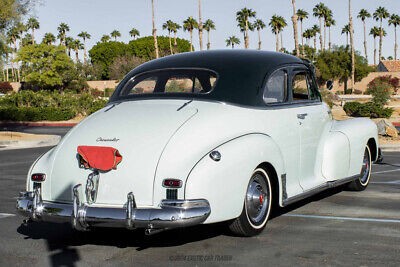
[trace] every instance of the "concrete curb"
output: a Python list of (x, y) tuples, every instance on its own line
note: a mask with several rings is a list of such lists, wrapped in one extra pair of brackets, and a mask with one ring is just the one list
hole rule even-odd
[(50, 135), (50, 136), (46, 138), (33, 140), (19, 141), (0, 141), (0, 150), (20, 149), (25, 148), (43, 147), (46, 146), (53, 146), (57, 145), (60, 141), (61, 140), (61, 136), (55, 135)]
[(20, 121), (22, 122), (0, 122), (0, 126), (32, 126), (37, 127), (37, 126), (56, 127), (72, 127), (78, 124), (78, 123), (57, 122), (26, 122)]
[(400, 152), (400, 144), (382, 144), (379, 146), (383, 152)]

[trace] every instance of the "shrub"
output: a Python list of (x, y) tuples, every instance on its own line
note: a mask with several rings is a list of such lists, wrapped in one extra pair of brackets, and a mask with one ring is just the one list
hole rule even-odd
[(105, 91), (105, 96), (107, 97), (111, 97), (112, 93), (113, 94), (115, 90), (115, 88), (106, 88)]
[(354, 89), (353, 92), (353, 94), (360, 95), (362, 94), (362, 91), (360, 90)]
[(379, 80), (372, 83), (369, 83), (368, 88), (366, 91), (366, 94), (369, 94), (373, 96), (373, 102), (377, 104), (382, 106), (386, 104), (389, 100), (390, 99), (390, 95), (393, 93), (394, 89), (391, 85), (391, 84), (384, 81)]
[(99, 100), (94, 103), (93, 104), (90, 109), (89, 108), (88, 115), (89, 115), (105, 107), (107, 103), (107, 102), (108, 101), (100, 99), (102, 100)]
[(7, 94), (9, 92), (13, 91), (13, 89), (10, 83), (8, 82), (0, 82), (0, 93)]
[(74, 111), (70, 109), (66, 108), (42, 107), (38, 107), (34, 108), (30, 107), (0, 107), (0, 120), (19, 121), (45, 121), (43, 120), (56, 121), (67, 120), (72, 119), (75, 115)]
[(320, 93), (324, 102), (329, 105), (330, 109), (331, 108), (333, 107), (333, 97), (334, 97), (332, 93), (327, 90), (324, 90), (320, 91)]
[(126, 56), (117, 57), (112, 63), (109, 67), (109, 73), (110, 79), (117, 80), (119, 80), (123, 78), (127, 73), (141, 64), (144, 63), (144, 60), (140, 58), (130, 55), (124, 55)]
[(394, 109), (390, 108), (386, 108), (380, 105), (373, 102), (362, 103), (358, 102), (346, 102), (343, 108), (347, 115), (355, 117), (360, 117), (381, 118), (389, 118), (392, 114)]
[(394, 89), (398, 89), (396, 88), (400, 87), (400, 79), (396, 77), (392, 77), (391, 75), (387, 75), (383, 76), (377, 77), (368, 84), (368, 88), (374, 86), (376, 85), (374, 84), (381, 83), (379, 82), (384, 83), (389, 85)]

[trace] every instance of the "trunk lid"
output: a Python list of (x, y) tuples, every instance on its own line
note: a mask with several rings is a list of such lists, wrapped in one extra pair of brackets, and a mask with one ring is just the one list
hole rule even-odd
[(153, 206), (153, 187), (155, 173), (161, 153), (171, 137), (184, 123), (197, 113), (197, 109), (188, 106), (178, 110), (187, 100), (146, 100), (144, 101), (131, 101), (123, 102), (112, 107), (110, 106), (94, 114), (77, 126), (62, 140), (57, 149), (51, 174), (51, 199), (55, 201), (68, 202), (72, 201), (72, 187), (77, 184), (81, 184), (85, 188), (88, 176), (93, 171), (79, 167), (77, 156), (77, 147), (81, 145), (92, 146), (109, 146), (118, 149), (123, 158), (116, 170), (100, 173), (100, 177), (96, 204), (117, 205), (125, 204), (128, 192), (133, 192), (138, 206)]

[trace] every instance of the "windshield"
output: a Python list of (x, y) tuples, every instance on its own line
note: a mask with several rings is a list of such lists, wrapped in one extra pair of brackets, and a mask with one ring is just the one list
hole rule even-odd
[(172, 70), (160, 70), (137, 75), (128, 80), (120, 91), (117, 97), (127, 97), (137, 95), (155, 95), (178, 94), (186, 95), (187, 94), (208, 94), (214, 87), (218, 76), (213, 72), (208, 70), (190, 69), (174, 69)]

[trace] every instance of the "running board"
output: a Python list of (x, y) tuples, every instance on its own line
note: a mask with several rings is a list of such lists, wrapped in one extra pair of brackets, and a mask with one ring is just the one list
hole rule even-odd
[(339, 186), (355, 180), (359, 178), (359, 175), (356, 175), (342, 179), (334, 181), (328, 182), (312, 189), (306, 191), (300, 194), (283, 200), (283, 206), (286, 206), (298, 201), (306, 198), (316, 194), (327, 189), (337, 187)]

